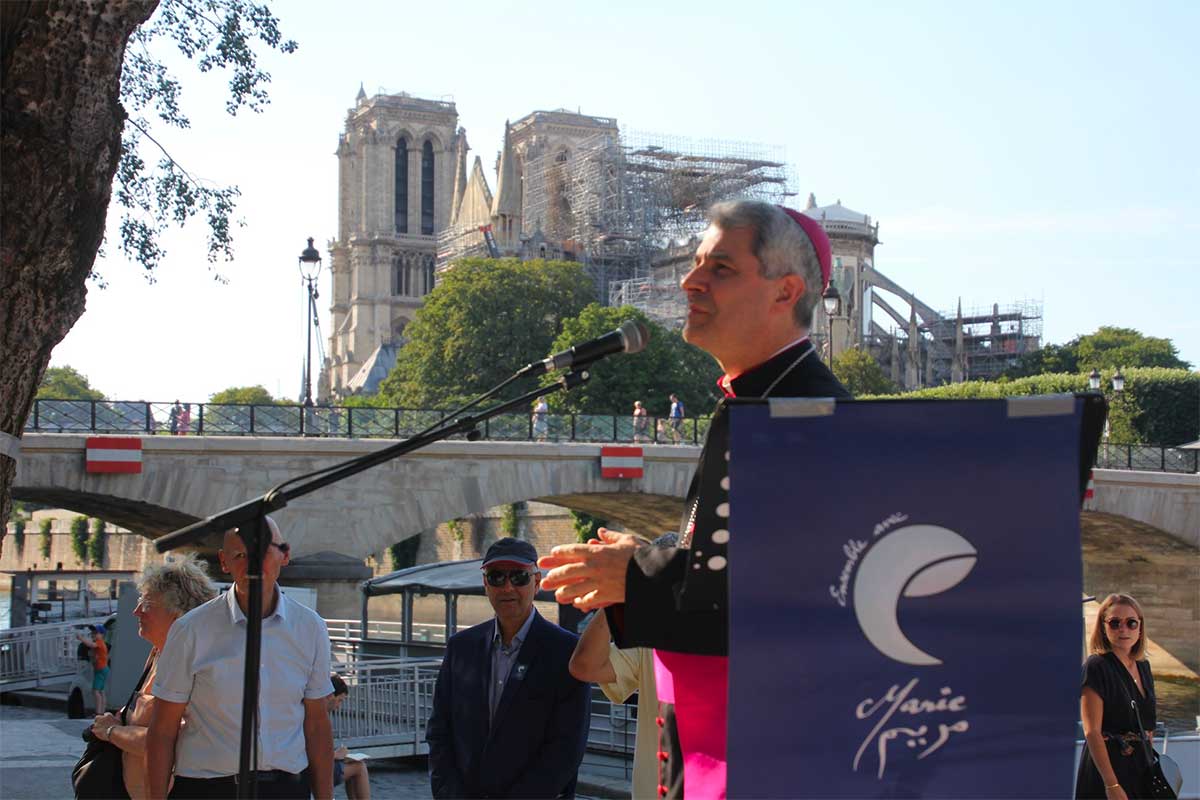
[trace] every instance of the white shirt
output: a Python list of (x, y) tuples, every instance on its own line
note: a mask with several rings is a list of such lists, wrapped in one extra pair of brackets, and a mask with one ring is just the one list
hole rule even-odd
[(657, 800), (658, 772), (658, 736), (652, 722), (658, 714), (658, 705), (654, 668), (654, 651), (650, 648), (637, 648), (621, 649), (610, 643), (609, 660), (616, 676), (615, 682), (596, 684), (612, 703), (624, 703), (636, 691), (638, 695), (638, 721), (640, 725), (635, 741), (633, 775), (631, 791), (633, 800)]
[[(153, 696), (172, 702), (188, 704), (176, 748), (175, 774), (198, 778), (224, 777), (238, 774), (245, 651), (246, 618), (237, 603), (233, 587), (181, 617), (172, 626), (157, 665)], [(304, 714), (303, 700), (325, 698), (333, 692), (330, 677), (330, 643), (324, 619), (276, 589), (275, 611), (263, 620), (259, 696), (258, 769), (299, 773), (308, 765), (303, 728)]]

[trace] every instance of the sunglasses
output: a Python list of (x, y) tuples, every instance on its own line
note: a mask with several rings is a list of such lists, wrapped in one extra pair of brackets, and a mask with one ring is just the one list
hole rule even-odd
[(290, 552), (290, 547), (289, 543), (285, 542), (278, 542), (271, 541), (269, 544), (274, 547), (278, 548), (284, 555), (288, 555)]
[(1123, 623), (1128, 630), (1135, 631), (1140, 627), (1140, 622), (1138, 618), (1130, 618), (1123, 620), (1116, 618), (1109, 618), (1106, 623), (1110, 630), (1116, 631), (1120, 629)]
[(485, 573), (485, 578), (488, 585), (498, 588), (504, 586), (507, 581), (515, 587), (523, 587), (530, 583), (532, 576), (531, 572), (527, 570), (490, 570)]

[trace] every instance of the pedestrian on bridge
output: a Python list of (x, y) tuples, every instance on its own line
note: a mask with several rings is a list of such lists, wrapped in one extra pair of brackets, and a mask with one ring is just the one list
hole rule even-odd
[(647, 410), (641, 400), (635, 400), (633, 412), (633, 436), (634, 442), (644, 442), (648, 440), (647, 431), (649, 418)]

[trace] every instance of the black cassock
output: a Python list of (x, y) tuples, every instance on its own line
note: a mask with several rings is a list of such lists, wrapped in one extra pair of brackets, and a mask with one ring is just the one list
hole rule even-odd
[[(627, 566), (625, 603), (608, 609), (610, 626), (618, 647), (645, 647), (693, 655), (722, 656), (728, 655), (728, 485), (729, 415), (725, 401), (717, 406), (700, 458), (700, 464), (689, 489), (677, 548), (642, 547)], [(807, 337), (731, 382), (732, 394), (739, 398), (788, 397), (827, 397), (847, 399), (851, 396), (819, 358)], [(659, 733), (660, 796), (683, 797), (683, 759), (672, 703), (661, 703), (657, 725)], [(648, 721), (638, 721), (649, 733)]]

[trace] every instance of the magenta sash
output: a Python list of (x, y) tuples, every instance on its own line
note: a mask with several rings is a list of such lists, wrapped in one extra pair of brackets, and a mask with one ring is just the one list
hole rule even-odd
[(680, 745), (684, 762), (684, 792), (688, 800), (726, 798), (726, 763), (728, 668), (728, 657), (692, 655), (655, 650), (655, 674), (659, 702), (673, 703)]

